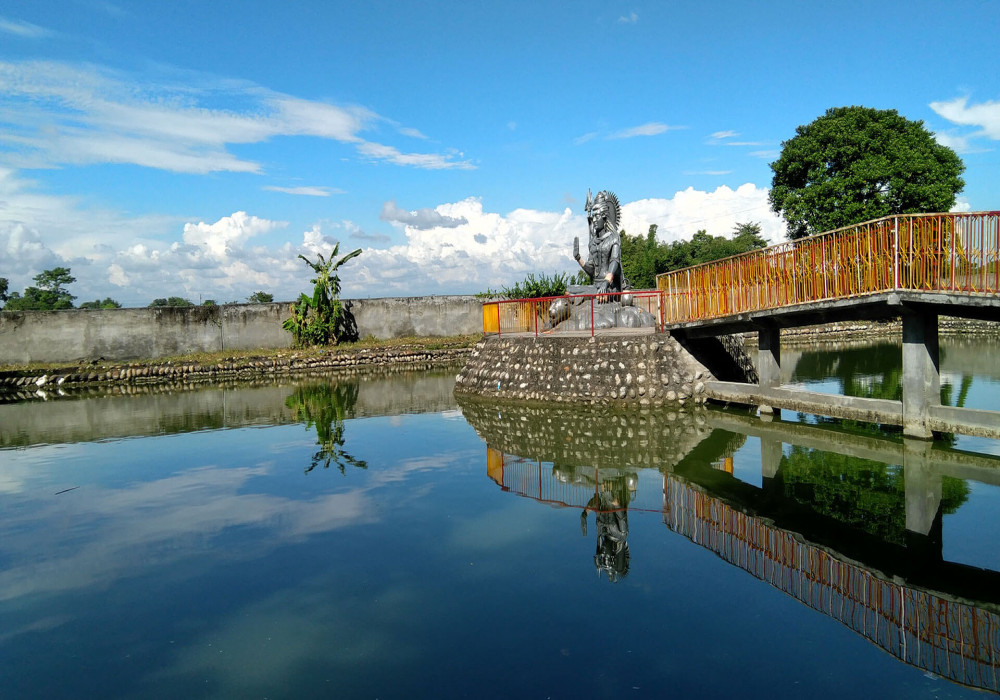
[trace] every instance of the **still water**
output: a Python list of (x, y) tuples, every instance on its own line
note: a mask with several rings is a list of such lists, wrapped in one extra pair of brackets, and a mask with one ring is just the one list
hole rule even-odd
[[(717, 410), (624, 412), (455, 401), (451, 371), (342, 377), (117, 396), (56, 397), (0, 406), (0, 698), (163, 697), (527, 698), (794, 697), (851, 693), (863, 697), (965, 697), (1000, 691), (1000, 451), (992, 441), (920, 443), (861, 427), (786, 421), (764, 423), (744, 413)], [(1000, 371), (966, 362), (953, 373), (952, 400), (990, 402)], [(825, 359), (803, 351), (793, 383), (843, 382), (829, 366), (843, 364), (829, 348)], [(875, 386), (885, 373), (863, 371), (855, 386)]]

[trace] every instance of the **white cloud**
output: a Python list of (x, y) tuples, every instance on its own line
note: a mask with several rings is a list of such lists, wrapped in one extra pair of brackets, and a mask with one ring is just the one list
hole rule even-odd
[(767, 189), (747, 183), (734, 190), (726, 186), (722, 186), (711, 192), (701, 191), (690, 188), (676, 194), (670, 199), (647, 199), (625, 204), (622, 213), (622, 228), (633, 234), (645, 234), (651, 224), (658, 225), (658, 238), (666, 242), (688, 239), (701, 228), (713, 235), (730, 234), (737, 223), (757, 222), (761, 225), (762, 237), (773, 243), (783, 241), (785, 234), (785, 222), (770, 210)]
[(345, 194), (344, 190), (336, 188), (317, 186), (304, 186), (292, 187), (270, 186), (263, 186), (263, 190), (303, 196), (327, 197), (333, 194)]
[(680, 129), (685, 127), (671, 126), (658, 122), (650, 122), (645, 124), (621, 130), (611, 134), (606, 138), (613, 139), (622, 139), (631, 138), (639, 136), (649, 136), (658, 135), (667, 131)]
[[(125, 163), (172, 171), (201, 174), (220, 171), (258, 173), (264, 169), (260, 163), (233, 155), (227, 150), (230, 145), (260, 143), (278, 136), (315, 137), (352, 145), (363, 158), (413, 167), (432, 169), (474, 167), (455, 153), (402, 153), (395, 147), (367, 141), (360, 135), (383, 119), (365, 108), (310, 101), (276, 93), (252, 85), (225, 83), (202, 90), (190, 85), (148, 84), (140, 87), (126, 76), (96, 67), (82, 67), (54, 62), (0, 62), (0, 142), (11, 152), (7, 160), (23, 167), (47, 167), (63, 164)], [(213, 105), (219, 99), (246, 105), (242, 112)], [(414, 129), (402, 129), (407, 136), (424, 137)]]
[(632, 11), (627, 15), (620, 16), (617, 21), (621, 24), (636, 24), (638, 20), (638, 16), (636, 12)]
[(412, 227), (416, 229), (452, 228), (469, 223), (463, 216), (457, 218), (445, 216), (437, 210), (428, 208), (415, 211), (409, 211), (399, 208), (393, 200), (384, 203), (380, 216), (381, 220)]
[(241, 210), (212, 224), (201, 222), (197, 224), (184, 224), (183, 239), (185, 244), (204, 250), (210, 257), (223, 262), (241, 248), (251, 238), (288, 225), (284, 222), (275, 222), (248, 215)]
[(31, 39), (44, 38), (51, 36), (53, 34), (49, 30), (34, 24), (22, 21), (14, 21), (5, 19), (0, 16), (0, 32), (11, 34), (23, 38)]
[[(395, 245), (382, 233), (366, 232), (351, 221), (322, 221), (299, 233), (287, 230), (287, 224), (240, 211), (213, 221), (131, 219), (81, 208), (74, 200), (34, 194), (30, 183), (0, 169), (0, 270), (19, 270), (11, 279), (11, 290), (21, 290), (39, 271), (57, 266), (69, 266), (77, 279), (70, 291), (85, 300), (110, 296), (129, 306), (144, 306), (156, 297), (182, 296), (193, 300), (238, 301), (263, 288), (280, 301), (293, 299), (309, 288), (309, 270), (296, 256), (329, 255), (339, 241), (344, 252), (361, 244), (364, 252), (340, 269), (344, 297), (474, 293), (519, 282), (529, 273), (576, 272), (571, 255), (573, 237), (587, 238), (586, 218), (578, 206), (558, 211), (520, 209), (504, 214), (485, 210), (481, 199), (471, 198), (408, 212), (388, 201), (382, 211), (398, 230)], [(760, 221), (764, 236), (774, 242), (783, 239), (784, 225), (768, 208), (767, 189), (748, 184), (735, 189), (720, 187), (711, 192), (688, 189), (668, 197), (624, 203), (622, 226), (630, 233), (643, 233), (655, 222), (662, 241), (686, 239), (701, 228), (716, 236), (729, 233), (737, 222)]]
[(949, 101), (939, 101), (930, 103), (930, 107), (940, 116), (957, 125), (965, 126), (978, 127), (979, 131), (974, 133), (975, 137), (984, 136), (992, 140), (1000, 140), (1000, 102), (989, 101), (977, 104), (968, 105), (968, 97), (960, 97)]

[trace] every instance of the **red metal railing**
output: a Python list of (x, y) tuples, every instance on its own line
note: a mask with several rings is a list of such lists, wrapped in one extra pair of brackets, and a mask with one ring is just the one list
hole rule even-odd
[(847, 298), (893, 290), (964, 292), (970, 294), (996, 294), (1000, 289), (1000, 212), (898, 215), (879, 219), (657, 276), (657, 287), (663, 294), (663, 323), (693, 321), (825, 300)]
[(662, 327), (661, 306), (662, 293), (654, 290), (637, 291), (632, 290), (621, 293), (585, 295), (572, 295), (532, 299), (500, 300), (483, 304), (483, 327), (485, 333), (496, 334), (522, 333), (545, 334), (571, 329), (595, 334), (594, 325), (595, 312), (612, 304), (627, 308), (636, 308), (652, 315), (653, 319), (649, 325), (658, 328)]

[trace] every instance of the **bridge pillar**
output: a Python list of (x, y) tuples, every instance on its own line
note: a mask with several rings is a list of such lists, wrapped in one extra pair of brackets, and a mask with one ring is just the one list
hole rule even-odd
[[(780, 366), (780, 328), (773, 326), (767, 326), (758, 329), (758, 386), (762, 388), (775, 388), (781, 385)], [(777, 409), (767, 405), (760, 405), (759, 410), (762, 417), (780, 413)]]
[(930, 534), (941, 506), (942, 486), (941, 475), (928, 464), (927, 455), (933, 444), (924, 441), (904, 438), (903, 468), (904, 472), (906, 530), (923, 535)]
[(932, 432), (927, 424), (929, 408), (940, 404), (939, 344), (938, 335), (938, 318), (936, 313), (908, 310), (902, 314), (902, 409), (903, 431), (905, 436), (926, 439), (933, 438)]
[(761, 437), (760, 442), (762, 461), (762, 477), (766, 479), (772, 479), (776, 477), (779, 470), (781, 461), (783, 454), (783, 444), (780, 440), (770, 437)]

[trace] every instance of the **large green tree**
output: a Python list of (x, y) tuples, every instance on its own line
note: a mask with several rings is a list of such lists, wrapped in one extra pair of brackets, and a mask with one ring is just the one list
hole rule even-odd
[(73, 301), (76, 297), (68, 292), (66, 287), (77, 280), (70, 274), (70, 268), (58, 267), (49, 270), (45, 270), (34, 277), (37, 286), (30, 286), (25, 289), (23, 295), (16, 292), (10, 295), (4, 308), (8, 310), (56, 310), (73, 308)]
[(780, 157), (770, 165), (774, 174), (769, 198), (772, 210), (782, 215), (788, 225), (788, 237), (794, 239), (893, 214), (948, 211), (954, 204), (956, 194), (963, 189), (964, 164), (953, 150), (937, 143), (921, 122), (908, 120), (894, 111), (852, 106), (831, 109), (809, 124), (797, 128), (795, 137), (783, 143)]
[(7, 294), (9, 286), (9, 280), (6, 278), (0, 278), (0, 302), (5, 302), (8, 298)]

